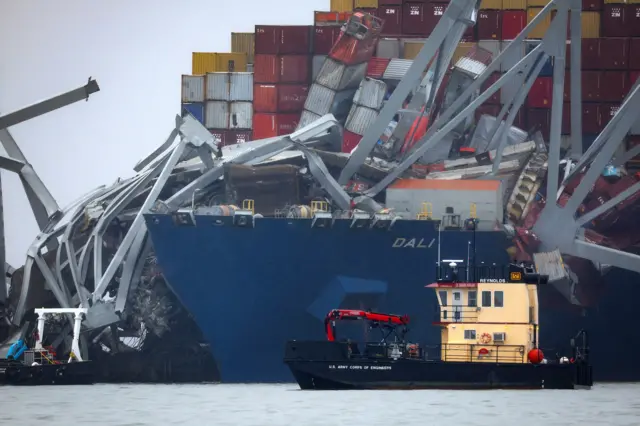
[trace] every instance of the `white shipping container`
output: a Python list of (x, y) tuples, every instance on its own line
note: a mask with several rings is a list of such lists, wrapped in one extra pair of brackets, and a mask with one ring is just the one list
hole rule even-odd
[(351, 106), (351, 102), (355, 93), (355, 89), (337, 92), (318, 84), (313, 84), (310, 89), (307, 99), (305, 103), (304, 109), (321, 116), (330, 113), (334, 114), (339, 120), (341, 115), (343, 119), (348, 114)]
[[(521, 42), (519, 46), (510, 53), (504, 56), (501, 65), (501, 71), (506, 72), (515, 66), (518, 62), (524, 58), (525, 54), (525, 45)], [(511, 42), (511, 40), (504, 40), (501, 44), (501, 50), (504, 51)]]
[(361, 83), (355, 95), (353, 102), (360, 105), (377, 110), (379, 110), (382, 106), (387, 89), (387, 85), (382, 81), (369, 78), (365, 78)]
[(230, 73), (230, 99), (232, 102), (239, 101), (245, 101), (249, 102), (253, 101), (253, 73), (245, 72)]
[(389, 58), (389, 59), (401, 57), (402, 43), (400, 39), (394, 38), (381, 38), (378, 42), (377, 48), (375, 56), (382, 58)]
[(233, 102), (230, 104), (229, 121), (229, 129), (252, 129), (252, 124), (253, 108), (251, 102)]
[(228, 101), (230, 100), (229, 81), (230, 83), (229, 73), (214, 72), (216, 73), (207, 73), (206, 78), (206, 100)]
[(328, 57), (325, 55), (314, 55), (312, 61), (312, 81), (315, 81), (316, 77), (319, 75), (320, 71), (321, 70), (325, 60)]
[(366, 130), (376, 119), (378, 115), (378, 111), (367, 107), (354, 104), (345, 123), (345, 129), (362, 136)]
[(182, 95), (181, 93), (182, 103), (203, 102), (205, 95), (205, 75), (182, 75)]
[(403, 59), (392, 59), (389, 64), (383, 75), (384, 80), (401, 80), (406, 74), (408, 70), (411, 66), (413, 64), (413, 60)]
[(208, 101), (205, 106), (205, 127), (208, 129), (224, 129), (228, 128), (229, 124), (229, 103), (222, 101)]
[(317, 114), (315, 114), (309, 111), (303, 110), (302, 114), (301, 115), (297, 129), (300, 129), (314, 122), (320, 118), (321, 118), (321, 116)]
[(319, 74), (316, 79), (315, 82), (320, 84), (332, 90), (339, 91), (352, 88), (356, 89), (366, 74), (368, 63), (366, 62), (358, 65), (348, 66), (337, 62), (330, 58), (327, 58), (324, 62)]

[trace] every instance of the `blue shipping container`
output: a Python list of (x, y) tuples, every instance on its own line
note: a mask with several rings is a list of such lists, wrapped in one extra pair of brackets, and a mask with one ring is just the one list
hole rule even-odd
[(189, 113), (195, 118), (204, 125), (204, 103), (182, 103), (182, 114), (185, 110)]
[[(549, 57), (547, 61), (542, 68), (540, 72), (539, 76), (544, 77), (549, 77), (553, 76), (553, 57)], [(541, 40), (526, 40), (526, 53), (531, 52), (536, 46), (540, 44)]]

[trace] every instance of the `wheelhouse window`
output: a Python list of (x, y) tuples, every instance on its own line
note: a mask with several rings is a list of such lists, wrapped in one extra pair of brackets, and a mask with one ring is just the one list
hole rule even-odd
[(475, 340), (476, 338), (476, 331), (474, 330), (465, 330), (464, 333), (464, 339), (469, 340)]
[(469, 291), (468, 294), (468, 306), (471, 307), (477, 307), (477, 291)]
[(491, 291), (483, 291), (482, 294), (482, 307), (491, 307)]
[(447, 291), (445, 290), (441, 290), (437, 293), (439, 293), (440, 301), (442, 306), (448, 306), (447, 299)]
[(503, 291), (495, 291), (494, 294), (494, 306), (497, 307), (503, 307), (504, 305), (504, 298)]

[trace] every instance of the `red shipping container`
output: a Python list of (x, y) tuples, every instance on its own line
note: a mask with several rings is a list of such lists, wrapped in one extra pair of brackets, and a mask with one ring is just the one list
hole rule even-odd
[(630, 41), (629, 52), (629, 69), (634, 70), (640, 70), (640, 39), (636, 38), (632, 38)]
[[(502, 73), (498, 72), (494, 72), (482, 85), (482, 91), (484, 91), (500, 79)], [(497, 90), (484, 104), (491, 105), (500, 105), (500, 90)]]
[(583, 102), (595, 102), (601, 100), (602, 72), (600, 71), (582, 71), (581, 78), (581, 84), (582, 98)]
[(600, 105), (596, 104), (588, 104), (582, 103), (582, 128), (583, 134), (598, 134), (602, 130), (600, 112)]
[[(600, 39), (581, 39), (581, 66), (583, 70), (589, 70), (600, 69)], [(567, 60), (567, 65), (570, 66), (570, 60), (571, 59)], [(567, 58), (571, 58), (568, 55)]]
[(401, 35), (403, 31), (402, 30), (402, 6), (388, 6), (384, 5), (379, 7), (378, 12), (379, 17), (384, 20), (383, 27), (381, 33), (383, 35)]
[(226, 134), (227, 130), (225, 129), (209, 129), (209, 130), (213, 137), (214, 143), (218, 146), (225, 146), (226, 144)]
[(277, 136), (287, 135), (293, 133), (296, 129), (298, 125), (300, 119), (301, 113), (290, 113), (286, 114), (278, 114), (277, 119)]
[(348, 65), (353, 65), (360, 64), (364, 62), (368, 62), (373, 55), (377, 46), (378, 37), (373, 37), (361, 40), (350, 35), (342, 33), (329, 55), (330, 58)]
[(369, 61), (367, 71), (367, 76), (375, 79), (382, 79), (383, 75), (387, 68), (389, 64), (390, 60), (389, 58), (384, 58), (372, 57)]
[(268, 138), (292, 133), (296, 128), (301, 114), (284, 114), (262, 113), (255, 113), (253, 117), (253, 138), (256, 140)]
[(530, 108), (551, 108), (551, 103), (553, 91), (553, 77), (537, 77), (529, 92), (527, 99), (527, 106)]
[(274, 55), (278, 53), (279, 49), (280, 32), (280, 27), (275, 26), (255, 25), (255, 39), (254, 46), (256, 54), (265, 54)]
[(585, 11), (601, 11), (603, 7), (604, 3), (604, 0), (582, 0), (582, 10)]
[(631, 89), (640, 76), (640, 71), (636, 70), (637, 71), (629, 71), (629, 88)]
[(274, 85), (272, 84), (254, 84), (254, 111), (262, 113), (291, 112), (298, 112), (303, 110), (310, 86), (305, 85), (289, 84)]
[(443, 15), (448, 6), (448, 1), (442, 2), (430, 2), (425, 5), (423, 18), (424, 18), (423, 26), (425, 27), (425, 31), (424, 35), (431, 35), (436, 26)]
[(632, 37), (640, 37), (640, 4), (626, 4), (625, 18), (627, 27), (627, 36)]
[(402, 28), (402, 33), (410, 35), (423, 35), (428, 36), (430, 32), (427, 25), (425, 16), (427, 12), (427, 6), (423, 3), (414, 3), (405, 3), (403, 7)]
[(278, 87), (274, 84), (254, 84), (253, 95), (253, 108), (255, 112), (266, 113), (275, 113), (278, 109)]
[(342, 153), (350, 153), (358, 145), (362, 138), (362, 136), (346, 130), (344, 129), (343, 134)]
[(226, 130), (226, 145), (239, 144), (251, 141), (252, 139), (252, 130)]
[[(599, 118), (598, 114), (599, 109), (597, 104), (582, 104), (581, 112), (582, 116), (582, 123), (583, 133), (588, 134), (599, 133)], [(571, 118), (570, 103), (566, 101), (563, 105), (563, 111), (561, 133), (567, 135), (571, 133)], [(585, 121), (586, 118), (589, 121)]]
[(312, 51), (312, 43), (314, 26), (282, 26), (278, 53), (280, 54), (289, 55), (294, 54), (309, 55)]
[(298, 112), (302, 111), (309, 92), (309, 85), (304, 85), (293, 84), (289, 85), (279, 85), (277, 89), (277, 108), (278, 112)]
[(630, 89), (628, 81), (628, 73), (624, 71), (604, 71), (602, 77), (601, 81), (600, 100), (604, 102), (622, 102), (622, 101)]
[(277, 83), (279, 77), (280, 71), (279, 67), (280, 63), (279, 59), (277, 55), (256, 54), (254, 58), (254, 83)]
[(279, 57), (280, 64), (279, 67), (279, 76), (278, 81), (281, 83), (309, 83), (311, 80), (311, 56), (307, 55), (285, 55)]
[(603, 130), (617, 112), (621, 105), (617, 103), (604, 103), (599, 105), (600, 124), (601, 127)]
[(306, 83), (310, 82), (311, 74), (311, 56), (303, 55), (286, 55), (282, 56), (272, 55), (261, 55), (255, 55), (254, 64), (254, 82), (259, 83)]
[(549, 140), (550, 128), (550, 109), (541, 109), (531, 108), (527, 110), (527, 124), (528, 130), (532, 130), (535, 128), (541, 132), (544, 139), (547, 141)]
[(502, 33), (502, 11), (490, 10), (480, 10), (478, 13), (476, 26), (477, 30), (477, 36), (478, 40), (500, 40)]
[(329, 26), (315, 26), (314, 43), (314, 53), (317, 55), (328, 55), (335, 43), (337, 41), (341, 31), (341, 27)]
[(500, 113), (500, 109), (501, 109), (500, 105), (490, 105), (485, 103), (478, 107), (475, 112), (475, 117), (476, 121), (478, 121), (482, 115), (489, 115), (495, 117)]
[(627, 8), (622, 4), (604, 4), (601, 14), (601, 35), (604, 37), (627, 37), (629, 33), (626, 17), (626, 12)]
[(502, 40), (512, 40), (516, 38), (520, 34), (527, 24), (527, 20), (526, 11), (518, 10), (506, 10), (502, 12)]
[(628, 64), (630, 40), (627, 38), (601, 38), (599, 44), (600, 62), (599, 60), (600, 69), (607, 70), (620, 70), (628, 68)]

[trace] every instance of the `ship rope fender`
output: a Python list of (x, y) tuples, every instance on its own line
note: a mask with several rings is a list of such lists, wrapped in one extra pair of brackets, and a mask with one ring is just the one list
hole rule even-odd
[(479, 340), (482, 344), (488, 344), (491, 342), (492, 338), (490, 334), (485, 332), (486, 333), (482, 333)]

